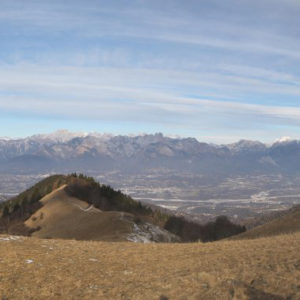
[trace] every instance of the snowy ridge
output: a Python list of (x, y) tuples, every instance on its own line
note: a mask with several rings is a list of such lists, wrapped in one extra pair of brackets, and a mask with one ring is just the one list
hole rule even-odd
[(132, 172), (145, 172), (145, 170), (162, 168), (168, 170), (183, 172), (195, 172), (201, 174), (227, 174), (233, 176), (240, 173), (240, 169), (231, 166), (240, 166), (249, 173), (277, 173), (284, 169), (293, 172), (300, 169), (300, 162), (297, 164), (300, 153), (300, 141), (284, 138), (270, 146), (257, 141), (242, 140), (237, 143), (226, 145), (217, 145), (200, 142), (194, 138), (172, 138), (165, 136), (161, 133), (135, 136), (102, 134), (98, 133), (72, 133), (64, 130), (48, 135), (38, 135), (23, 139), (15, 140), (0, 140), (0, 159), (2, 170), (9, 172), (19, 170), (43, 173), (61, 172), (65, 173), (71, 170), (87, 170), (101, 172), (105, 171)]

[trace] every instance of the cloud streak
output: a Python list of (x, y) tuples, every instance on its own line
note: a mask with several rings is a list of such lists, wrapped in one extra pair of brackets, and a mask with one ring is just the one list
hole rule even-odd
[(86, 5), (79, 1), (55, 1), (47, 2), (31, 0), (27, 1), (15, 0), (0, 2), (0, 35), (1, 41), (0, 64), (0, 115), (15, 121), (14, 115), (36, 121), (40, 115), (50, 119), (83, 120), (92, 126), (92, 121), (98, 122), (100, 128), (104, 121), (115, 123), (134, 121), (141, 129), (158, 128), (174, 135), (179, 131), (185, 135), (198, 134), (195, 130), (208, 130), (212, 136), (237, 136), (238, 128), (243, 128), (246, 137), (259, 133), (262, 140), (281, 130), (286, 135), (292, 135), (281, 128), (300, 136), (299, 110), (300, 82), (300, 34), (299, 5), (297, 1), (234, 1), (228, 2), (213, 1), (158, 1), (88, 1)]

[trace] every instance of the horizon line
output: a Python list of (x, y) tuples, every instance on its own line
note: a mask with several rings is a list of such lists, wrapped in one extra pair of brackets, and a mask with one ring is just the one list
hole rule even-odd
[(224, 143), (217, 142), (205, 141), (205, 138), (201, 138), (193, 136), (186, 136), (178, 134), (171, 134), (160, 132), (154, 132), (126, 133), (119, 133), (95, 131), (78, 131), (66, 129), (59, 129), (49, 132), (36, 133), (20, 136), (0, 136), (0, 140), (13, 141), (20, 140), (31, 139), (35, 137), (46, 137), (50, 138), (60, 134), (68, 134), (73, 136), (68, 139), (70, 140), (77, 137), (86, 137), (90, 136), (101, 137), (110, 137), (125, 136), (134, 138), (135, 137), (162, 135), (164, 137), (175, 139), (184, 139), (191, 138), (196, 140), (201, 143), (205, 143), (215, 145), (227, 145), (236, 144), (243, 141), (256, 142), (263, 144), (267, 146), (280, 142), (287, 142), (296, 141), (300, 140), (300, 138), (295, 138), (288, 136), (279, 137), (271, 142), (265, 142), (258, 139), (237, 138), (234, 142), (230, 142)]

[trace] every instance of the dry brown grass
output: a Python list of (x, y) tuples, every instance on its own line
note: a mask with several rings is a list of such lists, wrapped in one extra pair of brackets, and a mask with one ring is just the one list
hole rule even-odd
[(251, 239), (261, 237), (272, 236), (282, 234), (286, 234), (300, 231), (300, 209), (292, 211), (285, 215), (277, 218), (265, 224), (256, 227), (250, 230), (236, 236), (231, 237), (230, 239)]
[[(61, 238), (83, 240), (121, 241), (125, 241), (128, 234), (132, 232), (133, 222), (128, 221), (133, 219), (133, 216), (127, 213), (115, 212), (103, 212), (96, 208), (92, 207), (89, 208), (89, 204), (76, 198), (68, 196), (64, 189), (65, 186), (62, 187), (47, 195), (41, 201), (44, 205), (30, 217), (25, 223), (26, 227), (33, 228), (40, 227), (40, 230), (34, 232), (32, 236), (43, 238)], [(89, 209), (86, 211), (83, 209)]]
[(6, 299), (168, 299), (161, 296), (176, 299), (300, 299), (300, 233), (293, 234), (252, 240), (232, 241), (222, 241), (204, 244), (200, 243), (186, 244), (149, 244), (117, 243), (63, 240), (50, 240), (21, 237), (17, 240), (4, 241), (0, 239), (0, 296)]

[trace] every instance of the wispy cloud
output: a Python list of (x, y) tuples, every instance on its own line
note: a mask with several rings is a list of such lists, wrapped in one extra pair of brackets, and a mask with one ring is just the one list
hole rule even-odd
[(170, 133), (194, 134), (196, 129), (209, 130), (211, 136), (250, 135), (260, 134), (263, 140), (266, 132), (278, 132), (279, 128), (300, 134), (299, 110), (300, 82), (300, 37), (299, 3), (293, 0), (281, 1), (274, 0), (221, 2), (217, 1), (135, 1), (128, 2), (118, 1), (64, 1), (28, 1), (15, 0), (0, 2), (0, 115), (5, 116), (19, 114), (28, 119), (40, 116), (62, 119), (81, 119), (87, 122), (108, 120), (112, 122), (136, 120), (141, 128), (160, 127)]
[(134, 93), (138, 93), (144, 98), (151, 94), (154, 101), (162, 94), (174, 96), (184, 96), (188, 94), (200, 94), (214, 95), (214, 98), (236, 99), (237, 102), (251, 103), (253, 99), (249, 98), (239, 98), (250, 93), (255, 96), (263, 94), (275, 97), (283, 94), (286, 98), (300, 95), (300, 79), (294, 75), (257, 68), (233, 65), (222, 65), (200, 71), (149, 68), (125, 67), (121, 68), (113, 67), (95, 67), (47, 65), (36, 65), (24, 63), (14, 66), (1, 64), (0, 75), (0, 86), (3, 91), (12, 91), (36, 93), (42, 92), (46, 95), (57, 93), (71, 95), (75, 94), (81, 97), (98, 96), (108, 90), (115, 91), (117, 98), (122, 97), (117, 93), (123, 93), (123, 98), (127, 98)]
[[(290, 106), (285, 106), (283, 100), (281, 105), (271, 105), (253, 104), (241, 101), (217, 100), (216, 96), (210, 99), (182, 96), (182, 90), (187, 83), (193, 88), (202, 81), (194, 74), (195, 78), (189, 73), (182, 73), (159, 70), (99, 68), (88, 68), (49, 66), (44, 69), (29, 64), (17, 67), (8, 67), (0, 72), (0, 85), (2, 89), (2, 96), (0, 100), (0, 105), (3, 109), (36, 111), (40, 113), (46, 112), (48, 114), (51, 107), (61, 108), (51, 112), (55, 115), (60, 114), (76, 117), (85, 112), (85, 117), (94, 116), (98, 109), (105, 110), (105, 114), (117, 111), (131, 110), (130, 118), (136, 109), (146, 114), (148, 108), (181, 114), (195, 114), (206, 111), (214, 111), (220, 113), (226, 113), (258, 116), (263, 115), (289, 119), (295, 121), (300, 117), (300, 107)], [(260, 93), (268, 88), (263, 86), (264, 81), (255, 80), (248, 78), (248, 84), (256, 84), (255, 90)], [(215, 86), (226, 88), (226, 81), (214, 83)], [(290, 86), (286, 93), (300, 93), (300, 88), (293, 90)], [(181, 89), (172, 91), (168, 86), (173, 86), (182, 84)], [(226, 89), (232, 89), (234, 85), (230, 82)], [(236, 77), (238, 83), (243, 83), (242, 78)], [(183, 80), (188, 74), (189, 80)], [(26, 73), (26, 78), (20, 74)], [(231, 76), (227, 83), (233, 80)], [(211, 86), (206, 81), (205, 85)], [(208, 78), (216, 80), (217, 74), (215, 78)]]

